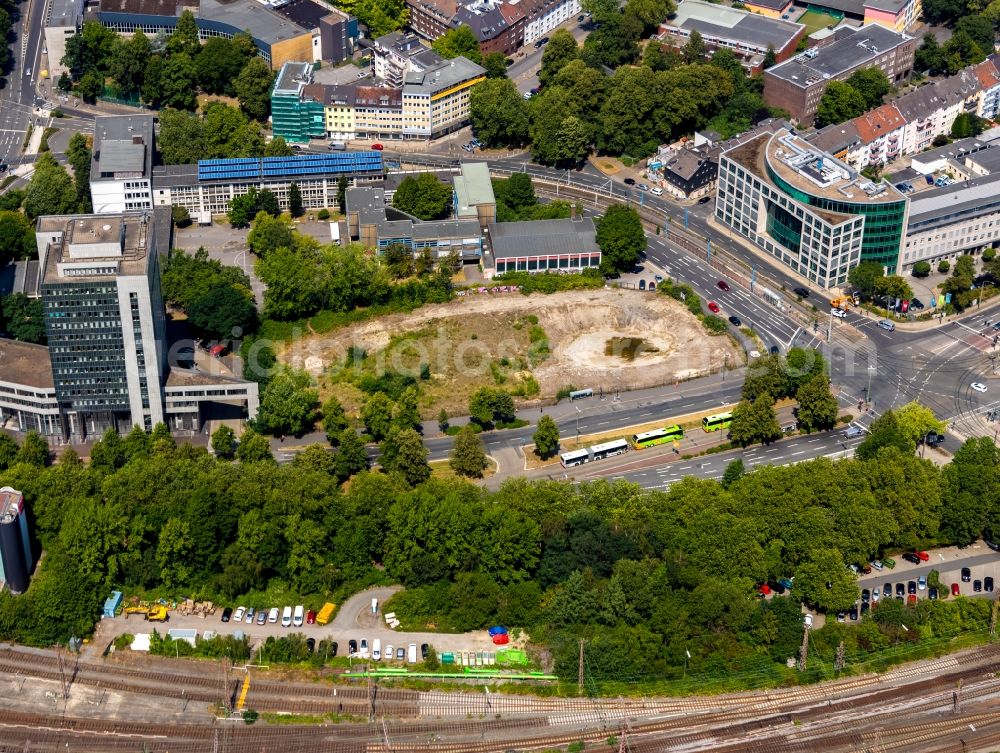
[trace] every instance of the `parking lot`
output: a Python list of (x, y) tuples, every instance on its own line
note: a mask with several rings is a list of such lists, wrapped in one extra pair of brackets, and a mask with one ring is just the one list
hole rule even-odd
[[(236, 609), (240, 604), (220, 604), (215, 614), (205, 617), (192, 615), (186, 616), (172, 611), (167, 623), (150, 623), (135, 615), (128, 618), (121, 616), (100, 621), (92, 644), (100, 652), (120, 634), (150, 633), (155, 627), (161, 634), (171, 629), (195, 629), (201, 634), (208, 629), (224, 636), (240, 632), (248, 637), (252, 647), (260, 644), (270, 636), (279, 637), (297, 633), (319, 640), (331, 639), (338, 643), (338, 656), (347, 656), (349, 640), (367, 640), (370, 649), (376, 638), (380, 640), (384, 652), (387, 646), (406, 647), (411, 643), (419, 645), (426, 643), (440, 652), (496, 650), (486, 630), (460, 634), (425, 632), (408, 632), (392, 629), (386, 624), (382, 604), (400, 587), (382, 587), (367, 590), (354, 595), (340, 605), (335, 617), (328, 625), (304, 624), (300, 627), (282, 627), (280, 613), (285, 605), (279, 605), (279, 622), (262, 624), (241, 622), (221, 622), (222, 609), (227, 606)], [(373, 614), (371, 608), (371, 598), (378, 599), (378, 612)], [(306, 607), (318, 610), (321, 604)]]

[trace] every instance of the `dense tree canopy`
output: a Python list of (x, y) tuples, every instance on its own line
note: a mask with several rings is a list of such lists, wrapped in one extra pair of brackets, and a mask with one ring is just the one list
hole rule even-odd
[(451, 208), (452, 188), (448, 185), (441, 182), (433, 173), (421, 173), (418, 177), (408, 176), (403, 179), (393, 195), (393, 206), (423, 220), (441, 219), (447, 216)]
[(483, 59), (482, 52), (472, 30), (468, 25), (462, 24), (449, 30), (432, 42), (432, 48), (444, 58), (449, 59), (462, 56), (477, 64), (481, 64)]

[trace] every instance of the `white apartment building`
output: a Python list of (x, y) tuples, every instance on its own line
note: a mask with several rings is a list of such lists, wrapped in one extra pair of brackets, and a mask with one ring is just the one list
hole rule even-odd
[(101, 116), (95, 123), (90, 182), (93, 209), (95, 213), (119, 214), (123, 212), (152, 209), (151, 177), (154, 155), (154, 132), (153, 117), (146, 115)]
[(524, 30), (524, 44), (527, 45), (548, 34), (564, 22), (581, 13), (581, 8), (579, 0), (527, 0), (520, 0), (517, 4), (524, 9), (527, 18)]

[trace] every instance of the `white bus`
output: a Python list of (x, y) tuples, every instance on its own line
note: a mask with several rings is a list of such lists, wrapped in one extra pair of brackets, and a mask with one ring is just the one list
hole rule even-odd
[(629, 445), (626, 440), (619, 439), (593, 446), (589, 448), (593, 460), (598, 460), (609, 457), (622, 454), (628, 451)]
[(330, 229), (331, 239), (334, 244), (340, 245), (340, 239), (339, 222), (329, 222)]
[(560, 455), (561, 462), (564, 467), (570, 467), (589, 462), (590, 458), (589, 449), (583, 449), (567, 452)]
[(593, 389), (588, 388), (572, 391), (568, 394), (571, 401), (584, 398), (591, 397), (593, 396)]

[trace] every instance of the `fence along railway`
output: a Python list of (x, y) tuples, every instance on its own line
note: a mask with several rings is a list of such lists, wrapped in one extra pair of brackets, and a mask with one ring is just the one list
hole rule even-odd
[[(971, 752), (981, 736), (986, 749), (1000, 739), (1000, 652), (995, 645), (971, 652), (903, 667), (884, 674), (853, 677), (829, 684), (713, 698), (602, 699), (537, 697), (488, 693), (420, 692), (390, 687), (274, 681), (259, 672), (249, 707), (302, 714), (336, 714), (374, 721), (316, 725), (247, 725), (219, 719), (206, 724), (158, 724), (78, 718), (65, 714), (0, 710), (0, 751), (65, 751), (68, 743), (77, 751), (183, 751), (280, 749), (284, 752), (381, 750), (446, 753), (486, 753), (527, 748), (557, 748), (580, 740), (595, 743), (626, 733), (631, 751), (706, 750), (733, 752), (765, 751), (915, 750), (914, 743), (933, 749), (938, 740), (962, 737)], [(109, 663), (67, 665), (75, 684), (90, 685), (167, 698), (204, 698), (210, 706), (222, 707), (223, 686), (210, 665), (193, 663), (176, 671), (148, 671)], [(58, 658), (52, 655), (0, 650), (0, 669), (7, 680), (30, 678), (53, 681), (58, 672)], [(959, 712), (952, 694), (964, 684), (964, 706)]]

